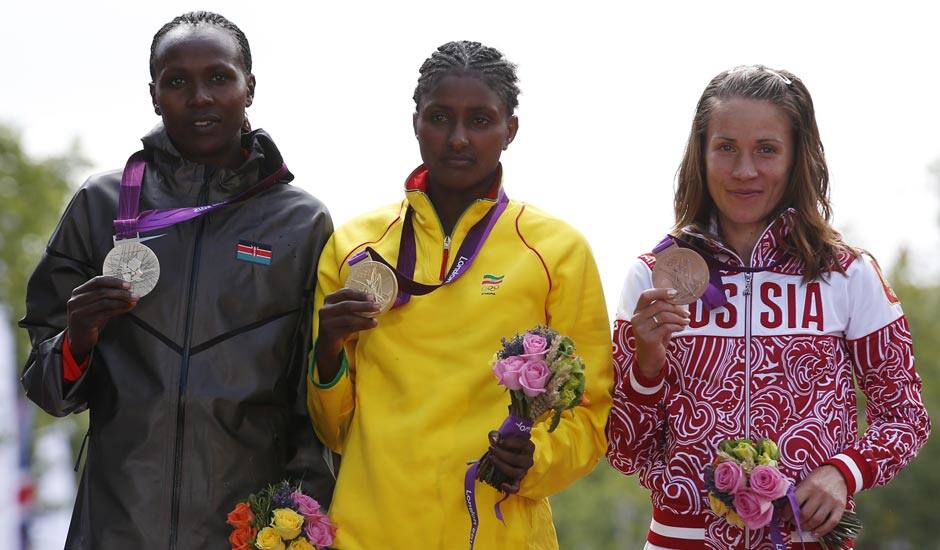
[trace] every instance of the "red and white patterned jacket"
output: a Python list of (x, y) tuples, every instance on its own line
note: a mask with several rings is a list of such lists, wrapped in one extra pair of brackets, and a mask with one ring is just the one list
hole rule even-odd
[[(920, 395), (921, 381), (915, 370), (910, 332), (899, 303), (872, 257), (843, 254), (840, 260), (847, 273), (832, 272), (825, 278), (804, 283), (801, 261), (785, 255), (778, 244), (789, 229), (793, 211), (785, 212), (766, 229), (754, 249), (751, 266), (778, 265), (755, 273), (723, 273), (723, 285), (730, 302), (709, 312), (700, 301), (690, 305), (691, 326), (672, 337), (665, 369), (658, 379), (645, 379), (635, 367), (635, 342), (630, 321), (640, 293), (651, 287), (652, 254), (639, 257), (626, 279), (614, 326), (615, 383), (613, 405), (607, 428), (609, 464), (627, 475), (638, 473), (641, 483), (650, 490), (654, 511), (647, 549), (771, 549), (768, 529), (744, 532), (711, 513), (703, 486), (703, 467), (713, 460), (718, 443), (726, 438), (767, 437), (777, 441), (781, 452), (780, 468), (787, 476), (799, 481), (823, 463), (837, 467), (846, 479), (849, 494), (890, 481), (916, 454), (926, 441), (931, 424)], [(856, 382), (867, 397), (867, 431), (859, 438), (854, 387)], [(741, 266), (738, 256), (716, 241), (705, 241), (719, 261)], [(819, 548), (808, 533), (786, 533), (790, 547)]]

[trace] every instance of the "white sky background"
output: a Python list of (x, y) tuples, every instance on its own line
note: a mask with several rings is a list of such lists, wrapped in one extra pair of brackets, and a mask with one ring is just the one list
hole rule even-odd
[(147, 88), (149, 47), (155, 30), (174, 16), (193, 9), (210, 9), (226, 15), (245, 31), (251, 43), (258, 86), (249, 119), (272, 134), (301, 186), (326, 202), (338, 226), (356, 214), (401, 198), (402, 179), (421, 161), (411, 125), (412, 96), (420, 63), (441, 43), (455, 39), (474, 39), (499, 48), (518, 65), (522, 88), (519, 135), (503, 158), (508, 195), (530, 202), (569, 221), (586, 235), (595, 250), (611, 310), (616, 302), (629, 260), (653, 246), (671, 225), (673, 184), (697, 100), (711, 76), (734, 65), (758, 63), (795, 72), (812, 92), (830, 167), (836, 227), (854, 244), (868, 249), (889, 266), (904, 245), (916, 253), (913, 265), (933, 281), (938, 273), (940, 244), (939, 185), (927, 169), (940, 158), (940, 10), (934, 2), (865, 3), (861, 2), (645, 2), (641, 5), (581, 1), (563, 5), (546, 2), (364, 2), (296, 3), (225, 1), (182, 2), (165, 0), (146, 5), (138, 2), (5, 2), (0, 23), (0, 121), (20, 127), (28, 152), (41, 156), (65, 151), (76, 137), (97, 171), (121, 167), (156, 121)]

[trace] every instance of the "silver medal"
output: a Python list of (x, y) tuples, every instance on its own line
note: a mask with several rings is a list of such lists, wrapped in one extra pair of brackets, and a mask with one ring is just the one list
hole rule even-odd
[(155, 287), (159, 278), (160, 270), (158, 258), (150, 248), (135, 239), (125, 239), (116, 242), (114, 247), (105, 258), (102, 270), (104, 275), (119, 278), (131, 284), (130, 291), (135, 294), (142, 297), (152, 291)]

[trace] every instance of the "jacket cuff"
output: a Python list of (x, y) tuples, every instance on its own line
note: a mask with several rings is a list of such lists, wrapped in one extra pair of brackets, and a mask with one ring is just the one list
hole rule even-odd
[(73, 383), (77, 381), (83, 375), (89, 364), (90, 357), (86, 357), (81, 363), (77, 362), (71, 353), (68, 333), (66, 330), (62, 343), (63, 371), (63, 378), (66, 382)]
[(831, 458), (825, 464), (833, 466), (839, 470), (845, 480), (849, 496), (853, 495), (864, 489), (871, 488), (873, 481), (873, 471), (868, 461), (858, 452), (853, 449), (847, 449), (842, 453), (838, 454)]
[(661, 370), (658, 376), (654, 378), (649, 378), (643, 375), (639, 370), (635, 362), (629, 367), (629, 374), (625, 392), (630, 401), (643, 405), (654, 406), (661, 401), (665, 392), (664, 388), (665, 384), (665, 368)]
[(348, 362), (345, 350), (340, 353), (340, 367), (332, 380), (326, 383), (319, 382), (319, 374), (316, 365), (316, 343), (311, 352), (311, 357), (308, 375), (313, 386), (319, 389), (329, 389), (334, 387), (348, 371)]

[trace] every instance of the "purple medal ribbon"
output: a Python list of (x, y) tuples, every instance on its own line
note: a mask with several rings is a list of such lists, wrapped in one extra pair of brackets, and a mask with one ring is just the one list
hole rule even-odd
[(654, 255), (673, 245), (693, 250), (703, 257), (709, 268), (709, 282), (703, 295), (702, 300), (706, 308), (710, 310), (722, 307), (727, 304), (728, 300), (722, 285), (721, 271), (752, 273), (768, 270), (780, 264), (781, 259), (766, 265), (753, 267), (739, 266), (718, 261), (713, 254), (690, 242), (668, 235), (653, 249)]
[(149, 210), (138, 214), (140, 193), (146, 162), (146, 151), (138, 151), (129, 157), (123, 173), (120, 186), (118, 218), (114, 220), (114, 229), (117, 240), (135, 237), (141, 232), (154, 231), (196, 218), (211, 212), (248, 199), (267, 189), (289, 174), (286, 164), (282, 164), (276, 171), (239, 195), (220, 202), (203, 206)]
[[(464, 493), (466, 504), (471, 521), (469, 548), (473, 550), (479, 523), (479, 518), (476, 505), (476, 476), (480, 463), (476, 461), (469, 466), (465, 475), (464, 486)], [(531, 430), (534, 420), (511, 415), (504, 420), (498, 431), (501, 437), (513, 437), (522, 436), (528, 440), (531, 436)], [(506, 493), (494, 506), (494, 515), (503, 523), (504, 519), (500, 506), (510, 495)]]
[[(775, 509), (770, 527), (770, 535), (774, 550), (787, 550), (781, 532), (780, 509)], [(795, 485), (791, 483), (786, 495), (788, 504), (790, 505), (796, 527), (798, 533), (802, 533), (800, 522), (800, 508), (795, 495)], [(801, 541), (801, 545), (805, 550), (805, 543)]]
[(500, 216), (508, 205), (509, 199), (501, 188), (495, 205), (470, 229), (464, 241), (458, 250), (451, 267), (442, 283), (434, 285), (423, 284), (413, 280), (416, 264), (416, 243), (413, 222), (413, 210), (410, 206), (406, 213), (401, 236), (397, 266), (393, 266), (370, 246), (349, 258), (348, 265), (354, 265), (368, 257), (389, 267), (395, 274), (399, 287), (399, 293), (393, 309), (406, 304), (412, 296), (420, 296), (428, 294), (443, 286), (454, 282), (467, 272), (478, 255)]

